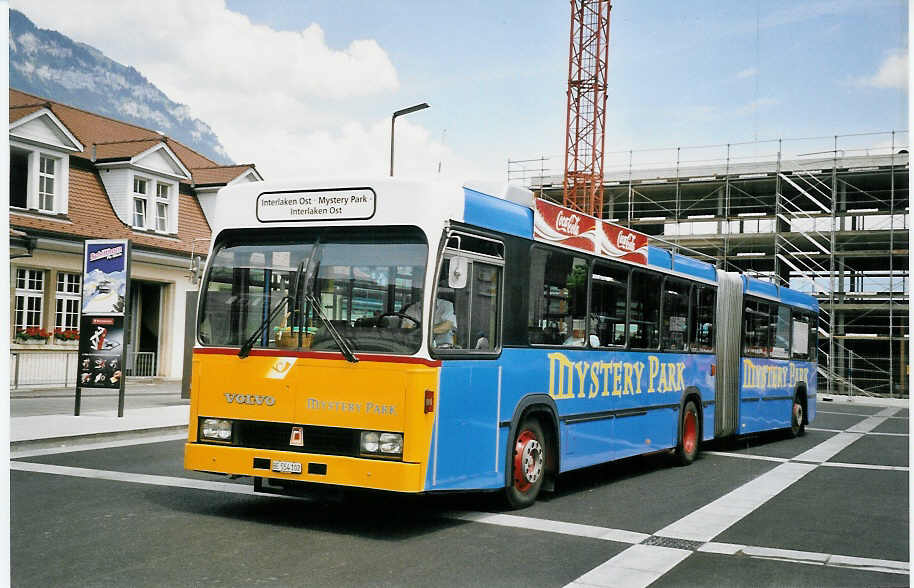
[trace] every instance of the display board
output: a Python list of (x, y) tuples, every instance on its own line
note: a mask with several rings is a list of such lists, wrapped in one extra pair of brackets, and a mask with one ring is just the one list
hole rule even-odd
[(126, 240), (86, 240), (84, 249), (79, 349), (77, 367), (75, 416), (80, 413), (81, 388), (119, 389), (118, 416), (123, 416), (125, 384), (126, 334), (130, 265), (130, 242)]

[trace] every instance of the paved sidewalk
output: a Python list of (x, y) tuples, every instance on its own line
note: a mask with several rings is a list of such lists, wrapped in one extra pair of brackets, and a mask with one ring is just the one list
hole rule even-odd
[(186, 430), (189, 414), (189, 400), (180, 398), (180, 381), (166, 380), (127, 380), (124, 417), (117, 417), (118, 391), (86, 389), (82, 391), (80, 416), (74, 416), (75, 388), (18, 389), (10, 391), (10, 443), (12, 447), (79, 443), (93, 441), (114, 436), (159, 434)]

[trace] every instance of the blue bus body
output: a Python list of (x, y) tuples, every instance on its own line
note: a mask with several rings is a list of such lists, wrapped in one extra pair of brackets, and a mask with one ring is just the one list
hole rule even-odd
[[(680, 438), (681, 411), (687, 395), (700, 400), (701, 442), (734, 434), (738, 435), (791, 427), (792, 406), (800, 389), (806, 402), (804, 424), (815, 419), (816, 362), (747, 356), (739, 348), (737, 372), (736, 422), (730, 431), (715, 425), (720, 389), (715, 372), (720, 360), (717, 352), (681, 352), (576, 348), (558, 346), (505, 346), (497, 357), (484, 359), (442, 359), (437, 423), (430, 451), (426, 490), (499, 489), (509, 484), (511, 444), (521, 414), (532, 404), (549, 407), (556, 431), (554, 443), (557, 456), (555, 474), (636, 455), (675, 449)], [(520, 237), (534, 245), (533, 216), (530, 208), (467, 188), (463, 221), (468, 229), (478, 228), (492, 234)], [(707, 263), (649, 246), (646, 269), (715, 286), (722, 271)], [(742, 293), (813, 315), (819, 311), (816, 300), (808, 295), (742, 276)]]

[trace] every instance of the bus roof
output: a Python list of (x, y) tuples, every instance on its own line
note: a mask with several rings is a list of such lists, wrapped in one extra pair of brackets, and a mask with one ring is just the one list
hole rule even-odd
[[(718, 269), (712, 264), (646, 244), (650, 236), (534, 197), (531, 191), (515, 185), (418, 181), (389, 178), (365, 178), (290, 180), (249, 183), (222, 188), (208, 209), (213, 238), (225, 228), (259, 228), (323, 224), (333, 226), (419, 225), (429, 236), (438, 235), (449, 219), (499, 232), (579, 250), (598, 256), (713, 283), (718, 283)], [(744, 292), (818, 312), (818, 304), (813, 296), (743, 275)]]

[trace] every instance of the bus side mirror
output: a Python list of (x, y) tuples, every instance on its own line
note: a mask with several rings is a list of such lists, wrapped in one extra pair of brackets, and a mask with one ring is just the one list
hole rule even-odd
[(455, 289), (462, 289), (466, 287), (468, 272), (468, 259), (464, 257), (454, 257), (450, 259), (448, 279), (448, 287)]

